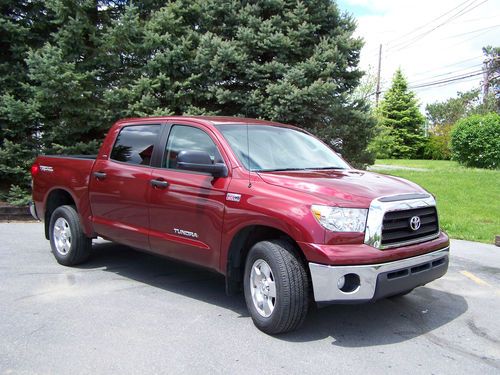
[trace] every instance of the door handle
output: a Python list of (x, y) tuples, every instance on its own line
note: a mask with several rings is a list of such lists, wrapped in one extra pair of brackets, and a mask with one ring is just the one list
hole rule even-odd
[(107, 178), (106, 177), (106, 173), (104, 172), (94, 172), (93, 174), (96, 178), (97, 179), (99, 180)]
[(164, 189), (170, 184), (166, 181), (158, 179), (154, 179), (150, 181), (152, 186), (155, 188)]

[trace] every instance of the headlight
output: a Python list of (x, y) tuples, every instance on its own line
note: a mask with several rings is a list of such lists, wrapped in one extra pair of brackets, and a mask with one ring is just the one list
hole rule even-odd
[(331, 231), (340, 232), (364, 232), (366, 223), (368, 209), (344, 208), (316, 205), (312, 205), (311, 210), (318, 222), (325, 228)]

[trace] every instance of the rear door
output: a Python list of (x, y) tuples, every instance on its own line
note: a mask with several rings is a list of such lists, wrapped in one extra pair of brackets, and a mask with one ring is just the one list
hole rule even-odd
[(152, 251), (182, 260), (217, 269), (218, 265), (226, 192), (231, 177), (215, 178), (210, 174), (180, 170), (177, 165), (177, 156), (180, 151), (187, 150), (207, 151), (214, 162), (227, 162), (221, 153), (221, 149), (215, 136), (210, 130), (200, 125), (185, 123), (176, 123), (167, 126), (168, 138), (160, 167), (153, 169), (151, 177), (153, 181), (164, 182), (165, 186), (151, 186), (150, 191), (150, 246)]
[(148, 196), (152, 170), (151, 165), (159, 151), (159, 140), (164, 126), (158, 124), (136, 124), (123, 127), (118, 135), (109, 158), (105, 160), (98, 159), (94, 166), (89, 193), (95, 231), (101, 236), (114, 241), (142, 249), (149, 250), (148, 232), (149, 228), (149, 213)]

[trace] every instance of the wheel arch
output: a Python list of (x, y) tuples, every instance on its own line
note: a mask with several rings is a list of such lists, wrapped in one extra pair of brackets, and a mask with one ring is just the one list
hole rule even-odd
[(63, 205), (70, 205), (74, 206), (78, 213), (78, 209), (76, 207), (76, 201), (72, 194), (66, 190), (61, 188), (55, 188), (49, 192), (45, 201), (44, 223), (45, 231), (45, 236), (48, 241), (49, 239), (49, 233), (50, 219), (54, 210)]
[(228, 295), (236, 294), (241, 291), (242, 287), (245, 263), (245, 260), (249, 251), (254, 244), (262, 241), (279, 239), (287, 241), (293, 245), (297, 254), (304, 264), (310, 280), (310, 275), (305, 256), (298, 244), (290, 235), (280, 229), (266, 225), (249, 225), (240, 229), (233, 237), (228, 248), (225, 274), (226, 278), (226, 291)]

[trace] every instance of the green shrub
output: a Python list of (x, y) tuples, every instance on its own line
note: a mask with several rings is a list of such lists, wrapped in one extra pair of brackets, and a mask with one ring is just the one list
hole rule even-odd
[(491, 113), (484, 115), (474, 115), (458, 121), (452, 132), (451, 141), (452, 155), (455, 160), (464, 165), (470, 167), (474, 167), (496, 169), (500, 167), (500, 115), (496, 113)]
[(428, 138), (428, 141), (425, 147), (424, 152), (424, 159), (441, 160), (449, 160), (451, 156), (451, 152), (446, 142), (443, 137), (431, 134)]
[(453, 128), (453, 124), (448, 124), (444, 125), (441, 125), (432, 130), (431, 131), (428, 137), (428, 140), (425, 146), (424, 153), (424, 159), (443, 160), (449, 160), (451, 157), (450, 140), (451, 142), (451, 132)]
[(30, 192), (16, 185), (12, 185), (7, 195), (6, 199), (9, 204), (16, 206), (24, 206), (28, 205), (31, 200), (31, 197)]

